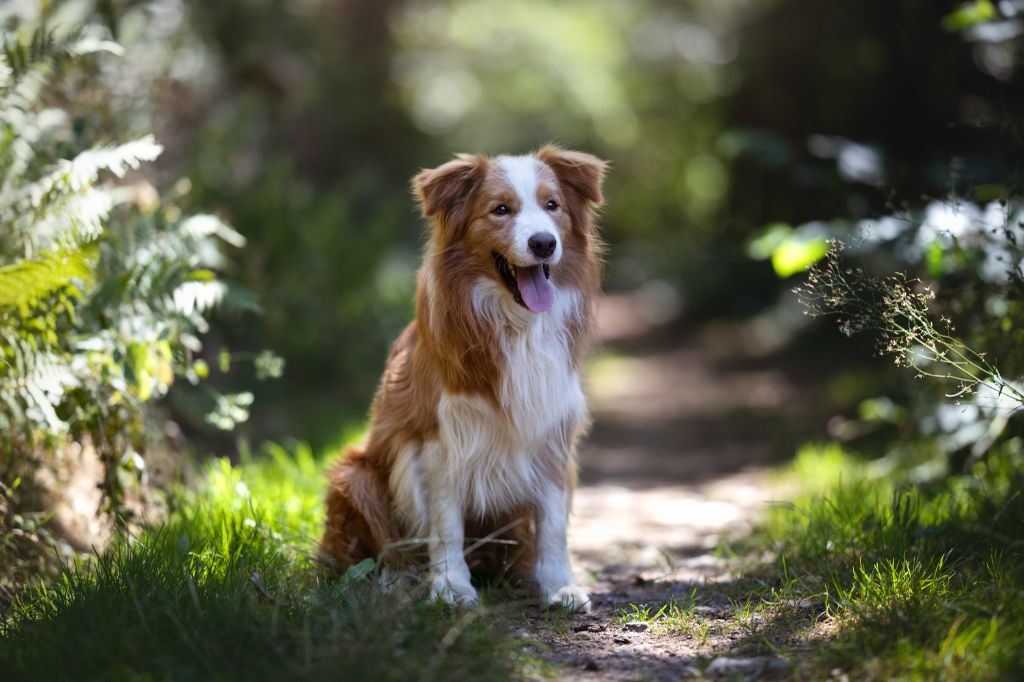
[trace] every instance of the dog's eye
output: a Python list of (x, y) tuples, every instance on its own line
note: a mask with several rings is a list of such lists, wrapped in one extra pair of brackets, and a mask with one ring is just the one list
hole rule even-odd
[(506, 215), (510, 213), (510, 209), (506, 204), (502, 203), (495, 207), (491, 212), (493, 214), (498, 216), (502, 216)]
[(549, 200), (546, 204), (546, 209), (551, 212), (558, 210), (559, 204), (554, 200)]

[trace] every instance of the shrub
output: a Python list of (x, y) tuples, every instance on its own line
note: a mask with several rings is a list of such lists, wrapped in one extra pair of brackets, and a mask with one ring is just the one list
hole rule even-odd
[[(227, 265), (225, 249), (244, 245), (241, 235), (212, 215), (183, 216), (179, 208), (133, 171), (158, 157), (163, 149), (149, 134), (118, 143), (117, 117), (101, 116), (103, 95), (95, 77), (100, 64), (119, 55), (120, 47), (94, 26), (63, 34), (41, 28), (14, 26), (4, 34), (0, 60), (0, 482), (5, 512), (0, 530), (0, 564), (10, 565), (8, 554), (24, 544), (11, 541), (12, 534), (34, 538), (34, 530), (20, 511), (38, 504), (31, 487), (36, 469), (69, 445), (94, 450), (102, 464), (106, 506), (116, 521), (128, 520), (123, 491), (128, 480), (146, 479), (146, 451), (162, 435), (154, 426), (160, 401), (176, 383), (202, 388), (208, 421), (228, 430), (244, 418), (251, 395), (224, 396), (203, 384), (210, 371), (201, 354), (210, 311), (219, 306), (253, 306), (251, 298), (220, 278)], [(110, 118), (112, 130), (96, 122)], [(281, 368), (264, 361), (273, 373)]]

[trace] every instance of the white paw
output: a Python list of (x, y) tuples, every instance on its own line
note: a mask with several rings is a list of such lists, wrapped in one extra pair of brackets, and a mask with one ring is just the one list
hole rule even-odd
[(479, 605), (479, 600), (476, 590), (467, 579), (445, 574), (435, 576), (431, 586), (431, 599), (442, 601), (454, 607), (473, 607)]
[(582, 588), (576, 585), (566, 585), (550, 595), (547, 599), (547, 605), (560, 607), (566, 610), (576, 612), (590, 613), (591, 609), (591, 599), (588, 593)]

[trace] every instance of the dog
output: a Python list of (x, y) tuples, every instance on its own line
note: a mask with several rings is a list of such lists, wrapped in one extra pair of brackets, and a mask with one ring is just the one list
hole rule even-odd
[(544, 604), (589, 612), (590, 598), (574, 579), (567, 546), (567, 527), (576, 475), (576, 443), (590, 422), (579, 374), (593, 326), (593, 304), (600, 287), (602, 246), (594, 224), (607, 164), (595, 156), (548, 145), (529, 155), (488, 157), (462, 154), (436, 168), (423, 170), (411, 182), (430, 232), (417, 282), (415, 319), (394, 342), (371, 411), (371, 421), (366, 444), (349, 450), (328, 473), (327, 514), (320, 552), (339, 570), (371, 557), (387, 567), (409, 567), (417, 562), (415, 548), (426, 548), (432, 596), (456, 607), (478, 604), (467, 555), (496, 556), (538, 592)]

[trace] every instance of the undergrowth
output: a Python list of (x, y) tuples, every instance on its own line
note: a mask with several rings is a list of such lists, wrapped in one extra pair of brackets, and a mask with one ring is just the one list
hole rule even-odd
[(501, 680), (511, 676), (513, 661), (510, 640), (480, 611), (458, 614), (410, 592), (385, 592), (377, 588), (366, 565), (333, 582), (324, 581), (311, 556), (320, 527), (322, 490), (321, 462), (302, 446), (293, 453), (272, 446), (266, 456), (234, 466), (221, 459), (210, 465), (200, 490), (176, 494), (176, 507), (166, 523), (137, 537), (122, 537), (110, 551), (84, 565), (67, 567), (61, 578), (21, 595), (0, 623), (0, 667), (6, 680), (98, 679), (113, 680), (348, 679), (387, 680)]
[(1024, 447), (1019, 439), (1011, 439), (968, 474), (916, 485), (906, 476), (865, 465), (834, 446), (803, 449), (787, 477), (810, 492), (769, 512), (761, 529), (740, 545), (744, 553), (770, 552), (776, 558), (748, 574), (758, 578), (748, 594), (770, 616), (750, 639), (752, 649), (802, 649), (795, 675), (799, 678), (817, 679), (846, 672), (850, 679), (937, 679), (978, 680), (1019, 679), (1024, 672), (1024, 573), (1019, 569), (1024, 558)]

